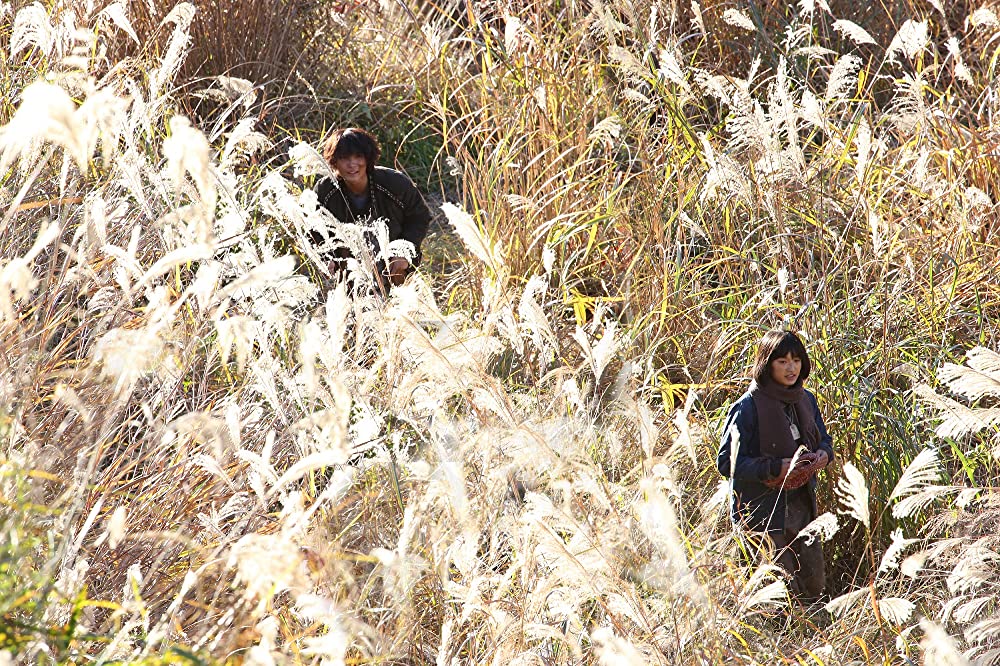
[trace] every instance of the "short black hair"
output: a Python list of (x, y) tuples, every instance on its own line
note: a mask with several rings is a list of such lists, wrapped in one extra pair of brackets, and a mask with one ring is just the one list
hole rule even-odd
[(802, 365), (796, 385), (799, 386), (810, 374), (811, 364), (808, 354), (802, 341), (793, 331), (771, 330), (766, 333), (758, 344), (756, 356), (752, 370), (753, 378), (758, 386), (764, 386), (771, 380), (770, 373), (770, 364), (776, 359), (790, 354), (801, 361)]
[(366, 130), (358, 128), (341, 128), (335, 130), (325, 142), (323, 148), (323, 158), (332, 166), (334, 160), (359, 155), (365, 157), (367, 170), (372, 172), (381, 154), (381, 149), (376, 138)]

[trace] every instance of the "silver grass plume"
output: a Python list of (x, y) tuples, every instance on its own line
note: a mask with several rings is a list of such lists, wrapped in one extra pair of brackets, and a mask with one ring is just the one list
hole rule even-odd
[(895, 569), (899, 566), (899, 558), (902, 552), (909, 546), (919, 541), (918, 539), (908, 539), (903, 536), (902, 530), (897, 528), (892, 534), (892, 541), (890, 545), (884, 553), (878, 569), (878, 573), (886, 573)]
[(34, 46), (38, 48), (41, 55), (45, 57), (49, 56), (55, 41), (55, 29), (50, 22), (48, 12), (40, 2), (35, 2), (18, 11), (14, 18), (10, 40), (10, 56), (16, 56), (20, 51)]
[(845, 97), (851, 92), (851, 88), (857, 84), (857, 74), (863, 63), (860, 57), (848, 54), (838, 59), (831, 72), (828, 82), (825, 96), (828, 101)]
[[(780, 566), (768, 564), (761, 564), (753, 572), (741, 591), (739, 612), (743, 613), (755, 609), (760, 610), (772, 608), (779, 608), (787, 604), (788, 596), (788, 590), (781, 577), (784, 571)], [(767, 583), (768, 579), (773, 582)]]
[(826, 0), (799, 0), (800, 12), (800, 16), (805, 17), (811, 17), (815, 12), (817, 8), (821, 9), (827, 13), (831, 13), (831, 10)]
[(98, 14), (97, 18), (98, 22), (105, 20), (116, 26), (128, 35), (136, 44), (140, 43), (139, 38), (134, 29), (127, 15), (127, 6), (124, 0), (117, 0), (107, 6)]
[(825, 609), (834, 617), (844, 617), (850, 611), (862, 603), (865, 598), (871, 594), (871, 589), (867, 587), (855, 590), (832, 599), (825, 605)]
[(910, 495), (920, 490), (925, 486), (938, 480), (941, 475), (941, 469), (937, 451), (931, 447), (921, 451), (911, 462), (901, 476), (889, 498), (890, 502)]
[(983, 7), (976, 10), (966, 18), (966, 27), (978, 28), (985, 27), (995, 28), (1000, 27), (1000, 21), (995, 13), (989, 8)]
[(860, 26), (848, 20), (840, 19), (833, 23), (834, 29), (839, 32), (852, 41), (857, 45), (872, 44), (876, 44), (875, 39), (865, 30)]
[(919, 643), (923, 653), (925, 666), (967, 666), (969, 662), (961, 654), (951, 636), (940, 626), (924, 618), (920, 623), (924, 636)]
[(836, 489), (836, 495), (842, 502), (845, 509), (844, 513), (855, 518), (867, 528), (870, 528), (869, 493), (863, 474), (851, 462), (845, 462), (842, 469), (842, 476), (838, 482)]
[(935, 435), (944, 438), (959, 438), (991, 428), (1000, 422), (1000, 409), (994, 407), (984, 408), (971, 408), (953, 399), (940, 395), (928, 385), (920, 385), (914, 388), (914, 393), (925, 403), (938, 412), (938, 417), (943, 417), (941, 422), (935, 429)]
[(909, 18), (901, 26), (888, 47), (885, 56), (887, 60), (893, 61), (897, 53), (902, 53), (908, 58), (912, 60), (930, 44), (929, 25), (927, 21), (915, 21)]
[[(982, 348), (977, 348), (968, 353), (970, 368), (946, 362), (937, 372), (938, 379), (947, 385), (952, 392), (974, 400), (987, 396), (1000, 397), (1000, 373), (996, 368), (996, 359), (1000, 357)], [(988, 365), (982, 370), (976, 369), (974, 364), (984, 360)]]
[[(947, 389), (974, 402), (984, 397), (1000, 397), (1000, 354), (983, 347), (975, 347), (966, 353), (966, 366), (945, 363), (938, 372), (938, 377)], [(990, 429), (1000, 422), (1000, 408), (995, 406), (971, 407), (954, 399), (941, 395), (928, 385), (922, 384), (914, 388), (915, 395), (943, 418), (934, 431), (940, 437), (960, 437)]]
[(957, 37), (952, 36), (947, 40), (946, 44), (949, 56), (953, 61), (953, 70), (956, 77), (957, 78), (968, 84), (973, 84), (973, 79), (972, 74), (962, 57), (960, 45)]
[(906, 622), (910, 617), (916, 607), (914, 603), (904, 598), (896, 597), (892, 597), (878, 600), (878, 610), (883, 619), (898, 626)]
[(831, 539), (839, 529), (838, 521), (836, 515), (829, 512), (825, 512), (813, 520), (799, 532), (799, 537), (803, 538), (805, 545), (811, 545), (817, 537), (824, 541)]
[(478, 259), (484, 263), (496, 276), (506, 275), (506, 265), (503, 250), (498, 240), (494, 242), (487, 238), (471, 215), (459, 206), (446, 202), (441, 207), (447, 219), (468, 250)]
[(149, 99), (151, 104), (156, 105), (162, 104), (165, 98), (161, 97), (163, 86), (174, 78), (178, 72), (190, 47), (191, 41), (189, 31), (196, 12), (195, 6), (188, 2), (181, 2), (176, 5), (161, 22), (161, 26), (172, 22), (175, 27), (169, 39), (165, 55), (158, 68), (154, 69), (151, 73), (149, 85)]
[(753, 21), (746, 13), (734, 8), (728, 8), (723, 13), (723, 21), (735, 27), (737, 27), (752, 33), (757, 31), (757, 27)]

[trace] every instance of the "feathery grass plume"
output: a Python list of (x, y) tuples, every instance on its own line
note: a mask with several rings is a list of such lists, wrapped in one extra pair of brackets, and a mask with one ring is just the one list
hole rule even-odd
[(1000, 658), (1000, 648), (993, 647), (997, 644), (997, 638), (1000, 637), (1000, 618), (993, 617), (979, 622), (965, 631), (965, 636), (967, 640), (973, 643), (983, 643), (983, 647), (990, 648), (986, 652), (979, 655), (980, 659), (976, 663), (995, 664), (997, 659)]
[(231, 353), (235, 351), (238, 369), (242, 373), (245, 368), (256, 343), (261, 334), (261, 328), (258, 322), (249, 316), (236, 315), (214, 320), (222, 364), (227, 363)]
[(863, 64), (861, 58), (854, 55), (848, 54), (840, 57), (832, 69), (828, 80), (825, 97), (828, 102), (836, 99), (840, 99), (850, 94), (857, 83), (857, 74)]
[(533, 37), (530, 32), (526, 29), (522, 20), (515, 16), (505, 13), (504, 16), (504, 48), (508, 54), (514, 55), (520, 52), (525, 53), (530, 52), (535, 42)]
[(257, 612), (261, 613), (274, 596), (288, 589), (294, 594), (307, 592), (310, 588), (308, 577), (304, 574), (303, 559), (299, 546), (283, 533), (277, 534), (248, 534), (239, 539), (232, 547), (229, 554), (229, 566), (236, 568), (238, 580), (243, 584), (243, 596), (248, 600), (257, 602)]
[(699, 195), (701, 202), (712, 202), (733, 197), (745, 202), (752, 200), (752, 186), (739, 164), (731, 156), (724, 154), (716, 154), (706, 136), (700, 136), (704, 156), (709, 168)]
[(650, 656), (639, 650), (635, 645), (625, 638), (619, 637), (612, 628), (607, 626), (596, 629), (591, 633), (591, 637), (597, 647), (596, 651), (599, 663), (605, 666), (640, 666), (650, 663)]
[(506, 275), (506, 267), (503, 250), (499, 241), (493, 242), (486, 238), (471, 215), (460, 207), (450, 202), (446, 202), (440, 206), (447, 219), (465, 246), (473, 255), (487, 266), (497, 277)]
[(953, 392), (975, 400), (985, 396), (1000, 396), (1000, 381), (995, 373), (980, 372), (967, 367), (951, 363), (946, 363), (937, 371), (937, 377)]
[(596, 382), (600, 382), (607, 365), (622, 343), (617, 337), (617, 322), (612, 320), (604, 322), (604, 334), (596, 344), (592, 343), (588, 335), (583, 328), (577, 326), (572, 337), (579, 344), (594, 375)]
[(920, 643), (923, 654), (925, 666), (968, 666), (969, 662), (963, 657), (951, 636), (940, 626), (926, 619), (920, 620), (920, 626), (924, 633)]
[(17, 319), (18, 314), (15, 310), (16, 301), (28, 302), (39, 283), (32, 270), (32, 265), (38, 256), (50, 245), (54, 242), (59, 235), (59, 228), (57, 224), (46, 223), (42, 226), (32, 246), (25, 255), (10, 260), (0, 268), (0, 323), (6, 320), (12, 321)]
[(892, 541), (890, 545), (884, 553), (878, 568), (878, 573), (886, 573), (896, 569), (899, 565), (899, 558), (903, 551), (909, 546), (920, 541), (919, 539), (909, 539), (905, 538), (901, 529), (897, 528), (892, 532)]
[(670, 49), (662, 48), (659, 53), (659, 67), (657, 72), (659, 76), (679, 87), (682, 93), (691, 94), (692, 90), (688, 82), (684, 68), (680, 63), (674, 51)]
[(128, 35), (136, 44), (141, 43), (128, 17), (128, 7), (123, 0), (116, 0), (99, 12), (97, 16), (97, 22), (100, 23), (106, 20), (120, 29)]
[(10, 48), (9, 53), (11, 57), (15, 56), (23, 50), (33, 46), (38, 48), (42, 57), (48, 57), (51, 53), (55, 40), (55, 29), (51, 24), (48, 12), (42, 4), (37, 1), (18, 10), (14, 17), (10, 41)]
[[(964, 601), (956, 607), (952, 616), (956, 622), (963, 624), (968, 624), (974, 622), (983, 612), (987, 608), (995, 601), (995, 597), (990, 595), (986, 596), (975, 597), (970, 600)], [(959, 598), (964, 600), (964, 597)]]
[(962, 552), (957, 562), (947, 578), (948, 590), (954, 594), (966, 593), (996, 582), (997, 566), (1000, 561), (1000, 555), (980, 541), (966, 546)]
[[(205, 205), (205, 215), (213, 214), (217, 198), (217, 192), (211, 166), (211, 148), (206, 137), (200, 130), (192, 126), (190, 120), (183, 116), (174, 116), (169, 120), (170, 136), (163, 141), (163, 153), (167, 161), (166, 173), (178, 189), (185, 173), (190, 174)], [(200, 242), (211, 242), (210, 237), (202, 237)], [(204, 225), (207, 234), (210, 226)]]
[(621, 137), (622, 129), (622, 123), (621, 118), (616, 115), (611, 115), (598, 122), (590, 132), (587, 139), (588, 143), (599, 144), (608, 149), (613, 149)]
[(811, 17), (815, 12), (817, 7), (829, 14), (831, 10), (826, 0), (799, 0), (800, 16), (805, 17)]
[[(737, 86), (733, 91), (731, 112), (726, 121), (726, 129), (729, 136), (729, 144), (734, 150), (753, 149), (763, 150), (767, 153), (777, 152), (780, 148), (777, 139), (772, 132), (772, 124), (759, 101), (752, 97), (747, 89)], [(717, 161), (722, 161), (720, 156)]]
[(906, 622), (912, 615), (915, 605), (914, 603), (906, 599), (898, 597), (892, 597), (878, 600), (878, 605), (879, 613), (883, 619), (898, 626)]
[(546, 315), (545, 310), (539, 302), (539, 297), (544, 295), (547, 287), (547, 278), (535, 275), (531, 277), (526, 284), (519, 301), (517, 313), (520, 325), (512, 321), (512, 326), (507, 327), (507, 335), (516, 349), (523, 354), (523, 345), (521, 339), (521, 330), (526, 331), (536, 350), (544, 354), (548, 352), (557, 353), (559, 349), (559, 343)]
[[(784, 607), (788, 600), (788, 589), (782, 578), (784, 571), (780, 566), (769, 564), (762, 564), (755, 568), (741, 590), (738, 600), (739, 606), (738, 615), (753, 610), (766, 610)], [(769, 580), (774, 582), (765, 583)]]
[(171, 10), (163, 20), (160, 25), (171, 23), (175, 26), (168, 42), (167, 48), (159, 67), (152, 70), (149, 79), (149, 101), (151, 106), (158, 108), (167, 100), (167, 96), (162, 94), (164, 85), (172, 81), (179, 71), (190, 48), (191, 41), (190, 34), (190, 28), (197, 10), (195, 6), (188, 2), (179, 2)]
[(925, 486), (939, 480), (942, 472), (937, 450), (933, 448), (926, 448), (921, 451), (911, 462), (904, 471), (889, 497), (890, 502), (910, 495), (920, 490)]
[(306, 142), (298, 142), (288, 150), (289, 162), (293, 167), (293, 175), (297, 178), (308, 176), (317, 175), (330, 179), (335, 185), (339, 182), (328, 163), (313, 146)]
[(240, 120), (229, 134), (220, 159), (220, 167), (224, 169), (231, 169), (238, 158), (252, 156), (260, 152), (268, 150), (273, 147), (272, 141), (265, 135), (255, 130), (257, 119), (253, 117), (248, 117)]
[(723, 13), (722, 20), (731, 25), (740, 28), (749, 32), (756, 32), (757, 28), (752, 19), (744, 12), (734, 8), (727, 8)]
[(62, 147), (82, 171), (86, 170), (89, 158), (87, 148), (91, 143), (90, 131), (80, 123), (80, 119), (76, 112), (76, 106), (63, 88), (55, 84), (37, 80), (22, 92), (20, 104), (10, 123), (0, 129), (0, 147), (2, 151), (0, 158), (0, 172), (6, 172), (14, 161), (31, 148), (36, 141), (48, 141)]
[(908, 59), (912, 60), (930, 45), (929, 26), (927, 21), (916, 21), (908, 18), (899, 29), (886, 50), (885, 58), (890, 61), (895, 61), (896, 53), (903, 53)]
[(972, 12), (966, 19), (966, 26), (974, 28), (987, 27), (995, 28), (1000, 27), (1000, 23), (995, 12), (986, 7), (982, 7)]
[(643, 480), (640, 485), (644, 498), (637, 505), (635, 511), (641, 528), (660, 555), (663, 563), (667, 567), (673, 581), (675, 592), (690, 572), (690, 567), (675, 509), (664, 491), (670, 480), (663, 475), (670, 473), (665, 465), (657, 465), (659, 478), (653, 477)]
[(829, 512), (825, 512), (818, 516), (799, 532), (799, 537), (803, 539), (806, 545), (812, 544), (817, 537), (823, 541), (827, 541), (835, 535), (839, 528), (837, 517), (834, 513)]
[[(873, 138), (871, 129), (866, 119), (862, 118), (858, 121), (854, 142), (857, 152), (854, 172), (856, 183), (863, 188), (867, 180), (869, 163), (873, 156), (872, 151)], [(873, 236), (877, 234), (879, 226), (877, 213), (874, 213), (866, 201), (864, 203)]]
[(362, 633), (352, 629), (351, 623), (346, 621), (346, 613), (339, 609), (337, 604), (331, 600), (317, 595), (301, 594), (296, 597), (296, 607), (302, 617), (307, 618), (321, 627), (321, 633), (308, 636), (302, 640), (302, 654), (320, 658), (322, 664), (345, 664), (347, 655), (354, 643), (351, 636)]
[(844, 513), (855, 518), (867, 528), (870, 528), (869, 495), (867, 484), (861, 471), (850, 462), (845, 462), (842, 468), (842, 475), (837, 484), (836, 494), (843, 504), (845, 509)]
[(961, 48), (957, 37), (952, 36), (947, 40), (946, 45), (949, 56), (953, 61), (953, 70), (956, 78), (968, 84), (972, 85), (974, 81), (972, 74), (962, 57)]
[(944, 417), (934, 431), (937, 436), (944, 438), (960, 438), (966, 435), (979, 432), (992, 427), (1000, 422), (1000, 408), (993, 407), (985, 408), (970, 408), (952, 399), (938, 394), (929, 385), (921, 384), (914, 388), (914, 394), (924, 402), (939, 412), (939, 416)]
[(900, 500), (893, 508), (893, 516), (897, 518), (905, 518), (911, 516), (918, 511), (923, 510), (934, 501), (946, 495), (958, 492), (962, 488), (953, 486), (928, 485), (908, 496)]
[(867, 44), (876, 44), (875, 40), (865, 29), (853, 22), (845, 19), (838, 19), (833, 24), (834, 29), (839, 32), (859, 46)]
[(868, 587), (860, 589), (854, 590), (832, 599), (825, 604), (825, 609), (834, 617), (844, 617), (867, 599), (872, 592)]
[[(703, 433), (693, 430), (690, 416), (699, 396), (697, 391), (689, 390), (683, 408), (675, 410), (673, 421), (676, 432), (670, 451), (685, 451), (692, 465), (697, 465), (696, 441), (701, 441)], [(651, 413), (649, 419), (652, 425)], [(648, 410), (649, 408), (643, 405)]]

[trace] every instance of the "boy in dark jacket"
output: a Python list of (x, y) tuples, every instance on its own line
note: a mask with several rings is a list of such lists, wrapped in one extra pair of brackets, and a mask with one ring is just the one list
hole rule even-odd
[[(387, 223), (390, 241), (403, 239), (413, 244), (414, 256), (391, 256), (385, 261), (376, 261), (377, 283), (385, 292), (391, 286), (400, 285), (420, 260), (420, 246), (427, 233), (431, 215), (420, 193), (411, 181), (401, 172), (376, 165), (381, 151), (376, 138), (364, 129), (347, 128), (334, 131), (323, 146), (323, 157), (330, 165), (336, 177), (336, 181), (324, 177), (315, 185), (319, 204), (328, 210), (339, 222), (356, 224), (367, 228), (364, 235), (369, 249), (377, 257), (379, 250), (372, 224), (378, 219)], [(328, 256), (331, 274), (338, 277), (344, 273), (347, 259), (352, 256), (346, 248), (340, 248)]]

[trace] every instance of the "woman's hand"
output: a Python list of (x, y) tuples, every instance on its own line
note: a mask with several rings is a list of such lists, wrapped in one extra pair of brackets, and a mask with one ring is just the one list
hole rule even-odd
[[(764, 482), (768, 487), (789, 490), (798, 488), (806, 484), (819, 468), (815, 467), (816, 461), (815, 454), (807, 453), (799, 457), (796, 461), (796, 466), (791, 468), (792, 458), (782, 458), (781, 470), (778, 477)], [(826, 460), (824, 452), (824, 461)]]

